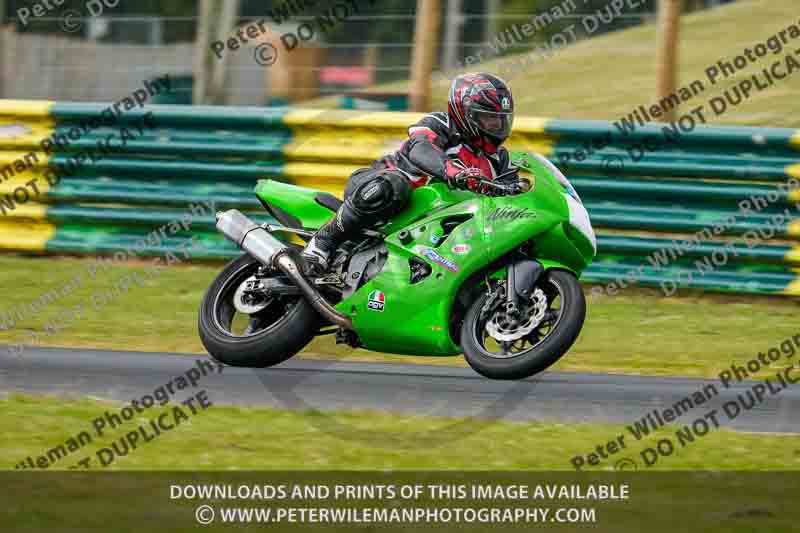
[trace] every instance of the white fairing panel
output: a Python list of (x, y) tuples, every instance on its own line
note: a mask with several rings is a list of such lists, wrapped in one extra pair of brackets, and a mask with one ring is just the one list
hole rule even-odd
[(597, 249), (596, 237), (593, 230), (588, 214), (584, 206), (569, 194), (564, 194), (569, 209), (570, 219), (570, 224), (582, 233), (592, 244), (595, 255), (596, 255)]
[(568, 193), (576, 199), (579, 203), (583, 203), (577, 192), (566, 177), (564, 175), (550, 160), (539, 154), (531, 154), (545, 166), (546, 166), (560, 184), (567, 189)]
[(570, 224), (577, 229), (591, 242), (595, 254), (596, 256), (597, 248), (596, 238), (587, 212), (577, 192), (561, 171), (550, 161), (539, 154), (531, 154), (538, 160), (551, 172), (556, 179), (567, 191), (564, 195), (568, 205), (570, 216)]

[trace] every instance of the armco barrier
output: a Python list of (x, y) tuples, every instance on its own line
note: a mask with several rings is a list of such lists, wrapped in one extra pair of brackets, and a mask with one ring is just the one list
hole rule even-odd
[[(0, 100), (0, 249), (22, 252), (104, 254), (130, 248), (138, 238), (180, 216), (190, 204), (213, 199), (220, 207), (234, 207), (253, 213), (258, 220), (269, 220), (252, 191), (256, 179), (268, 177), (339, 194), (351, 171), (400, 146), (406, 135), (406, 128), (420, 117), (416, 114), (188, 106), (151, 106), (126, 112), (115, 127), (86, 127), (107, 105)], [(740, 292), (800, 295), (800, 248), (795, 244), (800, 237), (800, 190), (789, 185), (800, 176), (800, 137), (795, 130), (722, 127), (700, 127), (678, 136), (664, 135), (663, 125), (648, 125), (624, 134), (608, 122), (553, 120), (519, 117), (508, 147), (514, 151), (543, 153), (563, 169), (581, 195), (598, 232), (599, 255), (583, 279), (607, 285), (609, 295), (631, 284), (658, 285), (669, 293), (677, 287)], [(157, 127), (136, 132), (134, 138), (95, 161), (89, 160), (51, 187), (45, 178), (47, 169), (67, 165), (80, 153), (97, 146), (110, 133), (141, 120), (145, 113), (152, 113)], [(238, 250), (215, 233), (211, 215), (197, 217), (190, 231), (206, 244), (200, 258), (217, 259), (235, 256)], [(45, 154), (40, 142), (54, 134), (70, 140), (68, 145)], [(15, 202), (31, 179), (37, 178), (38, 192), (25, 204)], [(143, 252), (159, 254), (178, 246), (173, 238)], [(739, 202), (753, 200), (751, 213), (742, 213)]]

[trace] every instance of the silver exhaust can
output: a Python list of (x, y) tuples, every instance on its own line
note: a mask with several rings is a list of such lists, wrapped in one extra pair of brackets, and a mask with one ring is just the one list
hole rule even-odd
[(274, 237), (258, 224), (251, 220), (239, 211), (234, 209), (223, 212), (218, 212), (216, 227), (225, 236), (264, 265), (272, 268), (274, 260), (278, 253), (287, 249), (287, 245)]
[(351, 318), (339, 312), (330, 304), (325, 299), (305, 277), (301, 268), (289, 253), (290, 249), (287, 245), (274, 237), (265, 229), (245, 216), (238, 209), (217, 213), (217, 229), (229, 239), (265, 266), (283, 271), (296, 285), (303, 293), (310, 304), (324, 317), (331, 323), (349, 330), (353, 329)]

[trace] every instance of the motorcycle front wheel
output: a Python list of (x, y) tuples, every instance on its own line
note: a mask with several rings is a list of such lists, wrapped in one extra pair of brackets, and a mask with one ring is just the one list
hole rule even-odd
[(491, 293), (485, 292), (472, 304), (463, 321), (460, 342), (466, 361), (476, 371), (487, 378), (514, 380), (523, 379), (543, 371), (559, 360), (569, 349), (578, 337), (585, 319), (586, 303), (582, 289), (574, 275), (566, 271), (550, 270), (541, 277), (531, 292), (529, 301), (523, 302), (512, 312), (506, 307), (504, 282), (495, 286)]
[(241, 296), (236, 291), (259, 270), (260, 262), (246, 254), (230, 262), (210, 285), (201, 304), (198, 320), (198, 328), (201, 341), (208, 352), (215, 360), (231, 366), (262, 368), (275, 365), (288, 359), (297, 353), (313, 339), (321, 323), (321, 318), (302, 295), (277, 295), (268, 297), (257, 306), (258, 310), (251, 314), (238, 312), (233, 299)]

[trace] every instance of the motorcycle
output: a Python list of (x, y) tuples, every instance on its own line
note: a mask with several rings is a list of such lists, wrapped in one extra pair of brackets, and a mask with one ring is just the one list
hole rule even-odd
[(596, 238), (587, 212), (571, 183), (550, 161), (539, 155), (513, 154), (514, 164), (520, 168), (521, 186), (479, 179), (485, 195), (453, 188), (439, 182), (414, 189), (408, 208), (375, 230), (369, 230), (338, 248), (327, 274), (309, 279), (304, 273), (298, 240), (307, 242), (341, 205), (341, 200), (328, 193), (271, 180), (260, 180), (255, 189), (258, 199), (279, 224), (257, 224), (235, 209), (217, 214), (217, 229), (247, 253), (229, 263), (208, 288), (201, 305), (198, 323), (201, 340), (213, 359), (232, 366), (267, 367), (281, 363), (296, 354), (317, 335), (334, 334), (337, 342), (374, 351), (413, 355), (450, 356), (463, 353), (470, 366), (485, 377), (497, 379), (522, 379), (540, 372), (557, 362), (576, 341), (585, 319), (586, 303), (578, 278), (596, 254)]

